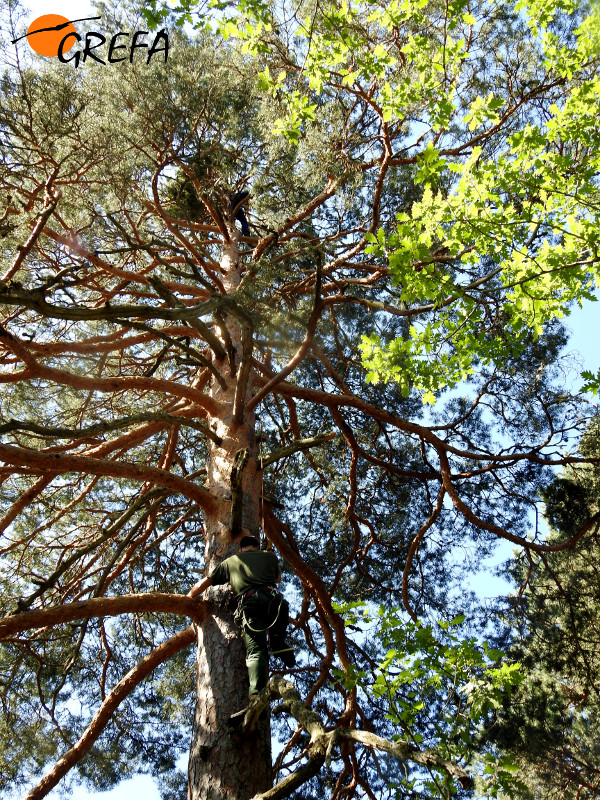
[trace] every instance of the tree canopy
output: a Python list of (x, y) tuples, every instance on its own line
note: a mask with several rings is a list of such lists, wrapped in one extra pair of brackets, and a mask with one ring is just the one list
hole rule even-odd
[[(503, 648), (510, 647), (512, 656), (522, 662), (524, 679), (518, 693), (513, 696), (493, 734), (501, 745), (512, 750), (520, 762), (520, 773), (533, 793), (544, 790), (548, 797), (569, 797), (576, 794), (593, 797), (597, 792), (598, 779), (597, 738), (595, 727), (598, 698), (598, 618), (597, 531), (592, 531), (571, 549), (533, 555), (521, 554), (509, 564), (511, 579), (520, 588), (512, 597), (501, 600), (500, 617), (504, 622), (498, 640)], [(548, 540), (554, 543), (578, 530), (583, 520), (598, 511), (598, 466), (586, 464), (569, 467), (542, 491), (546, 506), (546, 517), (551, 527)], [(598, 453), (598, 427), (596, 421), (584, 434), (580, 447), (582, 454)]]
[[(257, 797), (445, 798), (451, 796), (540, 796), (516, 744), (519, 721), (507, 711), (512, 696), (527, 701), (534, 651), (527, 624), (510, 619), (500, 648), (486, 641), (482, 610), (467, 581), (500, 539), (511, 542), (529, 563), (560, 561), (572, 589), (593, 580), (575, 561), (597, 538), (598, 504), (572, 487), (598, 463), (597, 448), (579, 443), (596, 410), (570, 382), (562, 320), (574, 305), (592, 300), (598, 281), (599, 10), (568, 3), (399, 0), (355, 3), (185, 2), (175, 8), (99, 7), (106, 31), (143, 29), (147, 22), (169, 31), (169, 58), (104, 64), (82, 59), (79, 66), (32, 55), (21, 36), (28, 24), (12, 1), (6, 7), (0, 124), (0, 359), (1, 635), (0, 666), (0, 779), (5, 786), (36, 784), (26, 798), (41, 798), (70, 770), (102, 789), (136, 768), (157, 775), (165, 799), (185, 794), (175, 762), (191, 737), (191, 797), (212, 796), (195, 782), (211, 748), (201, 736), (201, 678), (194, 729), (189, 733), (194, 687), (191, 645), (198, 638), (198, 675), (204, 674), (202, 637), (225, 606), (184, 597), (201, 572), (229, 551), (241, 525), (261, 534), (283, 559), (299, 662), (286, 681), (275, 678), (270, 692), (283, 700), (270, 725), (277, 747), (273, 788), (257, 790)], [(578, 646), (559, 615), (558, 628), (570, 643), (547, 672), (576, 683)], [(594, 760), (588, 763), (557, 797), (595, 797)], [(547, 594), (538, 609), (531, 581), (526, 613), (556, 632), (558, 615)], [(248, 191), (249, 237), (238, 229), (231, 196)], [(588, 372), (584, 389), (598, 391), (600, 377)], [(538, 745), (542, 761), (557, 743), (548, 739)], [(511, 574), (525, 580), (518, 558)]]

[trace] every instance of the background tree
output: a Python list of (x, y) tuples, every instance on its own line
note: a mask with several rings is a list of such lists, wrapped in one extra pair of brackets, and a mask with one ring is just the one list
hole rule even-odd
[[(511, 766), (472, 735), (516, 679), (497, 652), (442, 633), (469, 599), (463, 591), (467, 573), (502, 537), (533, 553), (569, 547), (595, 525), (594, 515), (556, 545), (527, 517), (552, 469), (598, 457), (575, 452), (586, 411), (565, 389), (559, 351), (565, 340), (556, 319), (590, 294), (597, 279), (597, 136), (597, 18), (564, 7), (531, 9), (531, 22), (509, 4), (405, 3), (349, 7), (319, 3), (298, 8), (227, 4), (194, 41), (172, 29), (169, 61), (100, 66), (29, 63), (23, 50), (8, 46), (1, 115), (2, 245), (2, 517), (2, 696), (10, 728), (3, 736), (6, 779), (29, 782), (56, 754), (62, 757), (26, 797), (41, 798), (74, 766), (101, 787), (117, 779), (124, 764), (155, 770), (167, 796), (182, 796), (174, 775), (192, 668), (182, 651), (197, 639), (197, 689), (189, 768), (190, 798), (447, 796), (471, 785), (465, 766), (481, 774), (481, 792), (508, 790)], [(229, 731), (229, 716), (246, 702), (245, 669), (229, 593), (215, 588), (203, 603), (184, 597), (197, 574), (233, 551), (241, 528), (262, 533), (286, 562), (287, 592), (296, 599), (295, 638), (303, 653), (291, 684), (275, 678), (269, 691), (283, 699), (274, 722), (256, 719), (264, 696), (238, 735)], [(243, 237), (231, 217), (230, 194), (250, 190), (250, 237)], [(116, 30), (136, 29), (136, 10), (102, 8), (103, 24)], [(271, 785), (270, 733), (281, 741)], [(425, 714), (414, 701), (417, 690), (432, 698)], [(357, 601), (367, 601), (366, 619), (352, 610)], [(433, 625), (401, 627), (410, 617)], [(182, 631), (177, 615), (195, 623)]]
[[(521, 555), (510, 564), (509, 575), (519, 588), (500, 611), (504, 626), (502, 647), (510, 647), (512, 655), (524, 665), (527, 678), (491, 730), (494, 740), (519, 756), (521, 774), (532, 796), (593, 798), (597, 796), (600, 783), (597, 746), (599, 642), (598, 635), (599, 582), (598, 578), (598, 526), (572, 548), (543, 554)], [(545, 515), (550, 527), (549, 542), (557, 542), (579, 530), (585, 519), (598, 514), (598, 467), (585, 464), (567, 468), (562, 476), (554, 478), (541, 492), (546, 504)], [(592, 423), (582, 439), (580, 450), (583, 455), (596, 455), (598, 451), (598, 420)]]

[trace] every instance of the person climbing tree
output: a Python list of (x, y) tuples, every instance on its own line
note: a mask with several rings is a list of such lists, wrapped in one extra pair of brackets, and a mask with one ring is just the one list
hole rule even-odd
[(268, 684), (269, 641), (272, 654), (280, 658), (286, 667), (291, 668), (296, 664), (294, 650), (286, 641), (286, 632), (289, 620), (289, 605), (276, 586), (281, 581), (281, 572), (277, 558), (274, 553), (260, 550), (260, 544), (256, 536), (246, 535), (240, 540), (240, 552), (224, 560), (206, 577), (190, 590), (189, 597), (195, 597), (203, 593), (209, 586), (229, 583), (238, 598), (238, 618), (242, 624), (249, 681), (249, 696), (257, 694)]
[(251, 236), (249, 225), (244, 210), (244, 206), (248, 204), (250, 195), (248, 191), (244, 191), (235, 193), (230, 196), (230, 211), (233, 218), (240, 222), (243, 236)]

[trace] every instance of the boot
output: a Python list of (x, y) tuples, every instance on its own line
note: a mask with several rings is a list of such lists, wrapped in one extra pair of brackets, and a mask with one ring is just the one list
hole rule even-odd
[(288, 645), (284, 642), (284, 646), (276, 650), (272, 650), (272, 655), (280, 659), (287, 668), (292, 668), (296, 665), (296, 661), (295, 654), (293, 648)]

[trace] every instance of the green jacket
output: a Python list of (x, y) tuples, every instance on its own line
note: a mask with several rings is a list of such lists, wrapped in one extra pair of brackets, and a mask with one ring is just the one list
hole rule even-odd
[(266, 551), (254, 550), (249, 550), (232, 556), (226, 559), (214, 569), (210, 575), (212, 584), (217, 585), (229, 583), (237, 596), (241, 595), (250, 589), (268, 585), (274, 586), (278, 582), (280, 571), (278, 560), (274, 553)]

